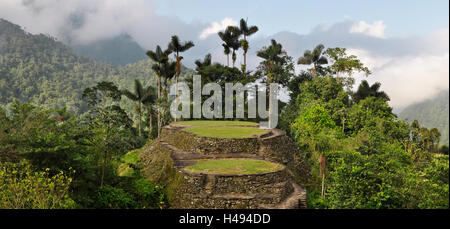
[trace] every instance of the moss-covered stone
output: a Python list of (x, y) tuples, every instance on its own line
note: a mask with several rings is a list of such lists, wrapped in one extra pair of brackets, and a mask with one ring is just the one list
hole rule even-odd
[(144, 167), (142, 170), (144, 176), (150, 179), (156, 183), (164, 186), (166, 191), (166, 195), (169, 201), (169, 205), (172, 201), (173, 197), (183, 180), (183, 175), (178, 171), (174, 167), (174, 162), (170, 154), (171, 152), (167, 149), (160, 145), (158, 141), (154, 141), (151, 145), (140, 151), (140, 157)]

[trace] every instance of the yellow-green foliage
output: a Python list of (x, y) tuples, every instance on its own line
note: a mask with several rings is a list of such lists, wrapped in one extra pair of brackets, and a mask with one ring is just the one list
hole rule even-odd
[(254, 174), (270, 172), (276, 171), (282, 169), (283, 167), (282, 165), (276, 164), (268, 161), (249, 159), (230, 158), (231, 159), (202, 160), (192, 166), (189, 166), (185, 168), (188, 171), (194, 173), (205, 173), (230, 175), (239, 174)]
[(138, 165), (140, 160), (139, 155), (139, 151), (142, 149), (137, 149), (129, 152), (124, 155), (123, 154), (122, 161), (123, 163), (120, 164), (118, 168), (118, 175), (121, 176), (131, 176), (133, 173), (133, 168), (129, 166), (132, 165)]
[(0, 209), (45, 209), (68, 208), (72, 208), (75, 206), (75, 202), (69, 198), (68, 193), (69, 187), (72, 179), (62, 172), (58, 173), (55, 175), (50, 175), (49, 169), (38, 172), (33, 171), (30, 165), (24, 162), (18, 163), (12, 163), (6, 162), (4, 163), (0, 163)]

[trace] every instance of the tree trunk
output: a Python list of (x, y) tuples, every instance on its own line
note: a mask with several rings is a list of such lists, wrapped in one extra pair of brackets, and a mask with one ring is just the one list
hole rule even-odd
[(324, 198), (325, 196), (325, 186), (324, 181), (325, 183), (326, 164), (326, 160), (325, 156), (321, 156), (319, 160), (320, 166), (320, 172), (322, 176), (322, 184), (321, 197)]
[(347, 119), (343, 118), (342, 128), (342, 132), (345, 133), (345, 120)]
[[(161, 136), (160, 135), (160, 130), (161, 128), (160, 124), (161, 114), (161, 110), (160, 105), (162, 104), (158, 104), (157, 117), (157, 137)], [(157, 99), (158, 97), (158, 102), (160, 102), (161, 98), (161, 77), (162, 76), (158, 75), (158, 94)]]
[(142, 122), (141, 117), (141, 106), (139, 103), (139, 120), (138, 125), (139, 133), (139, 137), (141, 137), (141, 120)]
[(150, 120), (149, 129), (149, 138), (151, 141), (152, 137), (152, 131), (153, 127), (152, 123), (153, 119), (152, 114), (150, 114), (150, 118), (149, 122)]
[[(181, 59), (177, 51), (176, 57), (177, 55), (176, 60), (177, 60), (176, 69), (176, 82), (175, 89), (176, 91), (175, 102), (177, 105), (178, 99), (178, 80), (181, 70)], [(174, 121), (177, 122), (177, 118), (175, 115)], [(178, 111), (178, 106), (177, 109)]]
[[(176, 81), (175, 89), (176, 91), (175, 102), (176, 106), (178, 102), (178, 76), (176, 76)], [(177, 122), (177, 116), (175, 116), (174, 121)], [(176, 109), (178, 110), (178, 106), (177, 107)]]
[(322, 174), (322, 187), (321, 194), (321, 198), (324, 198), (325, 196), (325, 188), (324, 184), (325, 178), (325, 174)]
[(271, 111), (272, 113), (271, 104), (271, 95), (270, 90), (272, 86), (269, 81), (269, 99), (268, 104), (269, 102), (268, 115), (268, 128), (271, 129)]
[(234, 59), (235, 55), (234, 51), (233, 50), (232, 59), (232, 66), (234, 69), (235, 65), (235, 57)]
[(102, 168), (101, 181), (100, 187), (103, 187), (104, 181), (105, 169), (107, 162), (107, 153), (105, 150), (104, 155), (104, 159)]
[(244, 76), (246, 73), (246, 53), (248, 52), (244, 51), (243, 55), (244, 57), (244, 61), (243, 72)]

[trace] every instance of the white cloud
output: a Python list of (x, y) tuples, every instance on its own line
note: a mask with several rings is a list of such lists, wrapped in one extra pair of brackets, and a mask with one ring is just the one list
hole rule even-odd
[(204, 39), (211, 35), (218, 33), (218, 32), (226, 29), (226, 27), (231, 26), (236, 26), (238, 23), (231, 18), (227, 18), (229, 17), (225, 18), (219, 23), (220, 22), (212, 22), (209, 27), (208, 27), (203, 30), (202, 31), (199, 36), (200, 39)]
[(364, 21), (360, 21), (358, 22), (353, 24), (351, 28), (350, 29), (350, 33), (362, 34), (379, 38), (385, 38), (385, 34), (384, 33), (386, 26), (383, 22), (384, 21), (376, 21), (372, 24), (367, 23)]
[(404, 107), (412, 103), (419, 102), (433, 97), (440, 92), (449, 88), (449, 53), (438, 55), (425, 54), (410, 56), (412, 55), (392, 57), (377, 55), (364, 50), (350, 49), (349, 53), (356, 55), (372, 70), (373, 74), (366, 78), (361, 75), (355, 76), (356, 80), (356, 85), (358, 85), (362, 79), (366, 79), (370, 83), (381, 82), (381, 90), (385, 91), (391, 98), (390, 105), (397, 108)]

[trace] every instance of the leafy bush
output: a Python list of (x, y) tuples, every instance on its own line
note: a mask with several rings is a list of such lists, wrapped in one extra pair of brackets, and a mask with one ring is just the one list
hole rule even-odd
[(163, 187), (153, 184), (150, 180), (143, 178), (133, 178), (128, 180), (128, 182), (124, 182), (114, 187), (108, 185), (99, 188), (97, 193), (96, 208), (109, 209), (150, 209), (161, 208), (164, 203)]
[(18, 163), (10, 163), (8, 162), (0, 164), (0, 208), (17, 209), (46, 209), (67, 208), (71, 208), (75, 206), (75, 202), (69, 198), (68, 193), (69, 187), (72, 179), (62, 172), (52, 176), (48, 174), (51, 170), (47, 169), (44, 171), (33, 171), (30, 165), (24, 161)]

